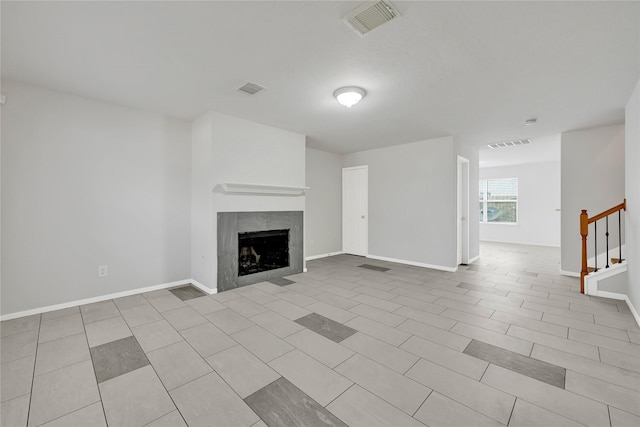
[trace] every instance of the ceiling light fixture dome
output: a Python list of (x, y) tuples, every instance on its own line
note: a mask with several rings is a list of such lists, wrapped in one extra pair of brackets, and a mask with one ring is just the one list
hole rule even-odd
[(343, 87), (338, 89), (334, 92), (334, 96), (340, 104), (344, 105), (348, 108), (356, 104), (365, 96), (366, 92), (364, 89), (353, 86), (348, 87)]

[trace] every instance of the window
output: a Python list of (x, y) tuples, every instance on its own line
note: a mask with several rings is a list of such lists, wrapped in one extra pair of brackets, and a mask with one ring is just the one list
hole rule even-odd
[(495, 179), (481, 180), (479, 184), (480, 198), (480, 222), (491, 223), (517, 223), (518, 207), (518, 178), (507, 178), (505, 179)]

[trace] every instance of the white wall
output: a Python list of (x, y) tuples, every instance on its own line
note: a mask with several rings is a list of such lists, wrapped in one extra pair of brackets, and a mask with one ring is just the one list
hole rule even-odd
[(305, 187), (305, 136), (211, 111), (195, 120), (192, 129), (192, 156), (195, 160), (192, 175), (193, 200), (191, 204), (195, 220), (192, 230), (192, 250), (194, 279), (212, 290), (217, 288), (217, 212), (264, 211), (305, 211), (305, 196), (241, 195), (224, 194), (219, 185), (223, 183), (239, 183)]
[(307, 257), (329, 254), (342, 251), (342, 188), (341, 184), (342, 176), (342, 155), (306, 148), (306, 186), (311, 187), (306, 193), (306, 232), (305, 241)]
[[(608, 126), (562, 133), (561, 142), (561, 270), (570, 272), (579, 273), (581, 269), (581, 241), (579, 225), (579, 216), (582, 209), (588, 210), (589, 215), (593, 216), (622, 202), (625, 196), (625, 129), (623, 125)], [(617, 226), (612, 231), (616, 237), (610, 240), (617, 243)]]
[(561, 212), (557, 211), (561, 206), (560, 187), (560, 162), (552, 162), (490, 168), (480, 168), (479, 180), (498, 178), (518, 178), (518, 224), (480, 223), (480, 240), (560, 247), (560, 230)]
[[(2, 315), (26, 310), (186, 279), (190, 277), (190, 248), (189, 239), (190, 219), (189, 198), (190, 140), (188, 123), (159, 115), (38, 88), (10, 81), (2, 81), (7, 100), (2, 109)], [(105, 278), (97, 278), (97, 265), (108, 265), (109, 275)]]
[(344, 167), (369, 165), (369, 255), (431, 265), (451, 269), (456, 267), (456, 168), (457, 162), (452, 136), (344, 155)]
[(637, 314), (640, 309), (640, 165), (640, 80), (626, 105), (625, 116), (625, 178), (627, 205), (626, 216), (626, 244), (628, 263), (628, 285), (627, 294)]

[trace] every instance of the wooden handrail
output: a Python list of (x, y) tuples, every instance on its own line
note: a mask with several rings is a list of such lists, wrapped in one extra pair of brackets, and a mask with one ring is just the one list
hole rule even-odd
[[(587, 274), (589, 274), (589, 269), (587, 265), (587, 247), (588, 225), (617, 212), (621, 210), (626, 210), (626, 199), (624, 199), (622, 203), (615, 206), (590, 218), (588, 216), (587, 210), (581, 210), (580, 219), (580, 232), (582, 240), (582, 258), (580, 280), (580, 292), (584, 294), (584, 279)], [(595, 256), (598, 257), (597, 250)]]

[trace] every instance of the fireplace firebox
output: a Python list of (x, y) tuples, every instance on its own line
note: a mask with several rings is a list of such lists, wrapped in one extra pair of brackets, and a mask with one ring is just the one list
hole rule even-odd
[(238, 233), (238, 277), (276, 269), (287, 267), (289, 266), (289, 229), (282, 229), (280, 230), (273, 230)]

